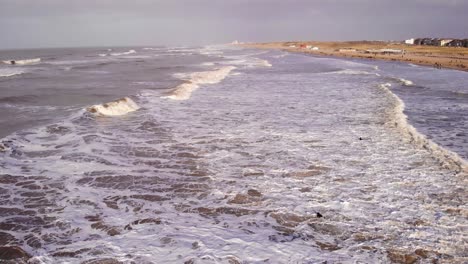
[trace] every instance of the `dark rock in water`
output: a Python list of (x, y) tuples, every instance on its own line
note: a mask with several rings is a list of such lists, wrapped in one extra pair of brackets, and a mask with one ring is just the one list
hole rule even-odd
[(247, 193), (249, 196), (260, 197), (262, 196), (261, 192), (258, 191), (254, 189), (249, 189)]
[(363, 140), (362, 137), (359, 137), (359, 140)]
[(419, 258), (416, 254), (408, 254), (402, 251), (392, 249), (388, 249), (390, 250), (387, 250), (387, 256), (389, 260), (393, 263), (410, 264), (412, 264), (418, 262)]
[(8, 233), (4, 232), (0, 232), (0, 246), (5, 245), (12, 243), (16, 243), (17, 242), (16, 238), (12, 235)]
[(317, 211), (316, 215), (318, 218), (322, 218), (324, 216), (318, 212)]
[(29, 260), (32, 256), (30, 255), (21, 248), (16, 246), (12, 246), (10, 247), (0, 247), (0, 260), (14, 260), (18, 263)]
[(316, 242), (317, 246), (321, 249), (323, 250), (330, 251), (335, 251), (341, 249), (341, 247), (337, 245), (334, 244), (324, 243), (317, 241)]
[(40, 248), (42, 247), (42, 243), (40, 242), (39, 238), (32, 234), (30, 234), (26, 236), (25, 237), (26, 242), (30, 247), (35, 248)]

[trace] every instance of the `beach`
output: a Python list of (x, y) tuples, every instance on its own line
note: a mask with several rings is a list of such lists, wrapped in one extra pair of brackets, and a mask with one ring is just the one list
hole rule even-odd
[[(396, 61), (439, 68), (444, 68), (468, 71), (468, 48), (458, 47), (446, 47), (430, 46), (408, 45), (395, 42), (371, 41), (328, 42), (304, 41), (291, 41), (289, 42), (253, 43), (246, 43), (241, 45), (245, 47), (251, 47), (265, 49), (278, 49), (293, 52), (299, 52), (317, 55), (342, 57), (349, 58), (357, 58), (379, 60)], [(398, 50), (403, 52), (390, 53), (379, 52), (379, 50)], [(318, 47), (318, 50), (312, 50), (305, 47)]]
[(49, 264), (208, 263), (238, 264), (243, 263), (466, 263), (468, 213), (466, 183), (468, 148), (466, 133), (468, 129), (468, 72), (441, 69), (391, 61), (319, 56), (273, 49), (246, 48), (235, 45), (114, 47), (0, 51), (0, 60), (23, 62), (0, 65), (0, 153), (0, 262)]

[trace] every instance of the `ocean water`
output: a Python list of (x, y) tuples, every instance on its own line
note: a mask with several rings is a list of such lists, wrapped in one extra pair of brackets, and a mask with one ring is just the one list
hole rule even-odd
[(441, 70), (399, 63), (339, 59), (225, 46), (201, 47), (147, 47), (31, 50), (27, 51), (0, 51), (0, 88), (0, 245), (18, 245), (33, 256), (34, 263), (87, 263), (112, 259), (125, 263), (385, 263), (416, 260), (420, 262), (463, 263), (467, 260), (467, 191), (468, 72)]

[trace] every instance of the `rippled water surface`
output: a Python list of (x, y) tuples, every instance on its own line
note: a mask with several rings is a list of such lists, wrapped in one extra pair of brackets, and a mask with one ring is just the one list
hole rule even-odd
[[(80, 263), (95, 260), (113, 259), (125, 263), (323, 263), (409, 263), (420, 262), (463, 263), (467, 257), (467, 210), (466, 174), (463, 170), (467, 150), (466, 139), (466, 117), (461, 114), (466, 105), (466, 73), (419, 68), (405, 65), (320, 58), (274, 51), (245, 50), (231, 47), (135, 49), (79, 51), (96, 56), (80, 63), (80, 68), (60, 57), (48, 66), (45, 59), (39, 64), (25, 66), (29, 73), (0, 78), (0, 87), (12, 94), (0, 98), (0, 107), (8, 107), (28, 123), (32, 120), (26, 109), (45, 106), (52, 109), (34, 108), (34, 115), (46, 119), (31, 125), (18, 125), (12, 130), (5, 129), (0, 152), (0, 245), (18, 245), (33, 256), (38, 263)], [(85, 110), (94, 104), (113, 108), (114, 117)], [(123, 101), (104, 104), (127, 95), (139, 108), (129, 109)], [(459, 88), (460, 96), (441, 91), (440, 99), (432, 91)], [(16, 118), (1, 116), (2, 124), (10, 124)], [(53, 100), (48, 104), (47, 84), (51, 85)], [(26, 87), (21, 95), (12, 87)], [(441, 124), (429, 125), (435, 117)], [(59, 98), (71, 101), (65, 105)], [(12, 97), (22, 99), (11, 103)], [(69, 92), (78, 99), (70, 99)]]

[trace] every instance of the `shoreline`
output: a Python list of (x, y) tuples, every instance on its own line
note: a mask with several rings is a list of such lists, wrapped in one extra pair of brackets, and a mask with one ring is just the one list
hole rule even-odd
[[(378, 60), (395, 61), (412, 64), (432, 67), (440, 69), (450, 69), (468, 72), (468, 48), (448, 47), (428, 46), (410, 45), (392, 42), (372, 41), (333, 42), (302, 41), (293, 41), (289, 42), (251, 43), (239, 44), (239, 46), (264, 49), (276, 49), (291, 52), (310, 54), (324, 56)], [(307, 46), (312, 47), (317, 47), (319, 50), (314, 50), (307, 48)], [(400, 52), (381, 52), (386, 50), (391, 51), (402, 51)]]

